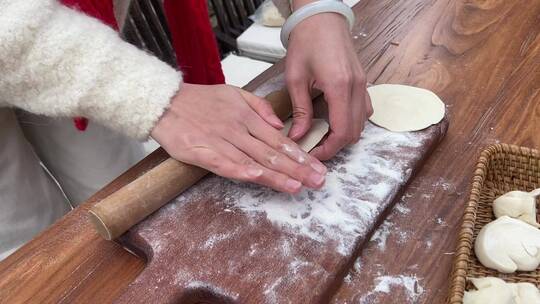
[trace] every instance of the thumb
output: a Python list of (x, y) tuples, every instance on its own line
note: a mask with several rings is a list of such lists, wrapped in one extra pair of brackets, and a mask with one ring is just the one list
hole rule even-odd
[(288, 88), (292, 102), (293, 120), (293, 124), (289, 132), (288, 136), (295, 141), (303, 137), (310, 128), (311, 126), (313, 114), (313, 107), (309, 89), (308, 83), (304, 81), (288, 81)]

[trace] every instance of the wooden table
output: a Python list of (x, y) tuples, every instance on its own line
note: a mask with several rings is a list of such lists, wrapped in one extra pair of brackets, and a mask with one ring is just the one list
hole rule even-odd
[[(396, 83), (411, 84), (433, 90), (447, 103), (451, 125), (446, 138), (410, 185), (395, 209), (364, 250), (333, 300), (338, 303), (443, 303), (447, 291), (449, 274), (463, 207), (467, 198), (472, 170), (480, 150), (492, 143), (502, 142), (540, 148), (540, 0), (364, 0), (354, 8), (359, 19), (353, 33), (357, 50), (371, 83)], [(134, 279), (144, 266), (144, 262), (115, 243), (101, 240), (92, 229), (85, 214), (91, 205), (133, 179), (165, 157), (164, 151), (157, 151), (106, 187), (89, 200), (0, 264), (0, 302), (15, 303), (27, 301), (43, 303), (110, 302)], [(279, 63), (253, 82), (259, 83), (283, 70), (283, 64)]]

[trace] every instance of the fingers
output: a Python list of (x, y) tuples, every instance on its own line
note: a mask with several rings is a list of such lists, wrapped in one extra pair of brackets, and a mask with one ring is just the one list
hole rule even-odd
[(317, 171), (307, 163), (302, 164), (295, 161), (283, 153), (273, 148), (249, 134), (236, 134), (230, 137), (229, 141), (235, 146), (246, 154), (259, 164), (269, 170), (269, 172), (275, 172), (283, 174), (290, 177), (308, 187), (316, 189), (320, 188), (324, 183), (324, 174)]
[(357, 83), (353, 88), (352, 100), (351, 100), (353, 107), (353, 115), (352, 119), (353, 127), (354, 132), (353, 137), (351, 144), (356, 143), (360, 140), (363, 129), (364, 131), (365, 123), (371, 114), (370, 111), (372, 112), (371, 103), (365, 86), (361, 83)]
[(268, 146), (278, 152), (286, 156), (293, 161), (306, 167), (310, 167), (318, 173), (324, 175), (327, 171), (326, 167), (316, 158), (304, 151), (293, 141), (280, 133), (280, 132), (265, 125), (264, 121), (259, 118), (255, 118), (246, 121), (246, 125), (251, 135), (263, 142)]
[(327, 160), (331, 158), (344, 147), (354, 140), (355, 132), (353, 118), (353, 113), (354, 109), (351, 109), (352, 87), (350, 83), (345, 83), (330, 88), (326, 87), (324, 93), (328, 104), (329, 112), (330, 131), (328, 136), (321, 145), (314, 149), (311, 153), (312, 155), (321, 160)]
[(370, 96), (367, 90), (368, 89), (365, 89), (365, 93), (366, 99), (365, 97), (366, 109), (367, 114), (366, 116), (368, 120), (372, 115), (373, 115), (374, 111), (371, 100)]
[(248, 104), (258, 115), (275, 128), (280, 129), (284, 127), (283, 123), (275, 113), (270, 104), (266, 100), (244, 90), (238, 89), (240, 93), (245, 100)]
[(297, 180), (279, 172), (266, 168), (241, 151), (236, 147), (230, 143), (224, 140), (219, 139), (214, 141), (212, 145), (216, 150), (207, 150), (198, 154), (198, 162), (207, 165), (209, 170), (220, 176), (246, 182), (251, 182), (266, 186), (278, 191), (290, 193), (298, 193), (302, 187), (302, 183)]
[(288, 136), (294, 140), (297, 140), (303, 137), (310, 128), (313, 115), (313, 110), (311, 97), (309, 91), (309, 86), (307, 78), (289, 73), (287, 76), (287, 83), (290, 96), (291, 96), (293, 112), (292, 116), (293, 118), (293, 124), (289, 132)]

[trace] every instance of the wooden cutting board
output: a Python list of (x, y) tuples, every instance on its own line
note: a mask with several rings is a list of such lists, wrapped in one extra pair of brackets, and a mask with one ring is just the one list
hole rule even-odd
[(208, 176), (122, 236), (122, 244), (147, 258), (147, 266), (118, 299), (119, 303), (322, 303), (328, 300), (342, 281), (358, 252), (391, 207), (405, 186), (446, 133), (448, 121), (444, 121), (423, 131), (408, 133), (393, 133), (368, 123), (359, 143), (340, 152), (337, 157), (327, 163), (329, 170), (325, 187), (320, 191), (306, 190), (295, 196), (275, 192), (258, 186), (230, 181), (216, 176)]

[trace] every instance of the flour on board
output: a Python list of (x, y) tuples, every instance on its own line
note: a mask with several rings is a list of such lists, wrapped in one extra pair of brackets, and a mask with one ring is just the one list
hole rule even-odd
[(265, 213), (267, 219), (273, 223), (291, 231), (321, 242), (330, 239), (337, 242), (337, 250), (345, 255), (353, 241), (356, 234), (364, 233), (382, 206), (378, 204), (406, 179), (411, 172), (397, 161), (392, 158), (384, 158), (380, 156), (387, 150), (389, 154), (398, 147), (418, 147), (421, 143), (419, 138), (407, 133), (395, 133), (367, 124), (361, 141), (336, 157), (336, 166), (330, 166), (325, 186), (319, 191), (306, 189), (296, 195), (291, 195), (267, 190), (260, 187), (250, 187), (234, 202), (234, 206), (249, 213)]
[[(229, 248), (236, 243), (246, 247), (242, 256), (232, 251), (223, 254), (236, 254), (218, 267), (211, 267), (213, 260), (200, 259), (196, 267), (178, 267), (170, 281), (175, 286), (194, 281), (207, 282), (211, 285), (222, 286), (216, 280), (221, 277), (234, 277), (241, 272), (245, 275), (237, 279), (246, 284), (259, 283), (260, 293), (268, 303), (280, 302), (291, 288), (313, 292), (313, 286), (308, 284), (309, 280), (321, 282), (332, 279), (334, 269), (328, 268), (313, 257), (320, 253), (336, 261), (339, 255), (349, 258), (354, 251), (358, 241), (373, 227), (377, 217), (390, 205), (394, 196), (412, 173), (411, 165), (416, 164), (423, 155), (418, 148), (429, 139), (430, 134), (412, 133), (394, 133), (368, 123), (359, 142), (343, 150), (327, 164), (329, 169), (325, 186), (319, 191), (307, 189), (296, 195), (285, 194), (252, 184), (240, 183), (212, 175), (208, 176), (153, 215), (160, 220), (142, 222), (137, 229), (138, 234), (148, 242), (155, 259), (169, 256), (176, 253), (195, 255), (218, 248)], [(195, 211), (204, 216), (208, 207), (213, 208), (209, 215), (212, 219), (211, 225), (203, 228), (209, 231), (205, 239), (195, 239), (178, 234), (176, 229), (183, 224), (183, 218)], [(273, 261), (282, 273), (279, 277), (269, 276), (259, 263), (248, 264), (257, 259)], [(249, 242), (238, 242), (244, 231), (251, 231), (252, 227), (258, 237), (264, 234), (266, 238), (254, 239)], [(219, 228), (225, 217), (241, 223), (225, 231)], [(182, 250), (166, 245), (182, 241)], [(273, 228), (261, 231), (257, 230), (261, 226)], [(360, 269), (362, 264), (358, 261), (354, 268)], [(310, 254), (303, 254), (308, 247)], [(271, 235), (271, 243), (265, 234)], [(251, 265), (247, 271), (244, 265)]]
[[(261, 214), (272, 223), (287, 232), (306, 237), (321, 243), (333, 242), (337, 252), (346, 256), (354, 245), (355, 237), (366, 232), (375, 218), (389, 203), (384, 201), (407, 180), (411, 173), (407, 163), (403, 163), (403, 151), (417, 152), (413, 148), (422, 145), (423, 137), (410, 133), (399, 133), (391, 132), (367, 123), (361, 139), (358, 143), (345, 149), (328, 163), (329, 170), (325, 184), (321, 190), (306, 189), (295, 195), (278, 192), (252, 184), (243, 184), (239, 186), (237, 182), (220, 178), (215, 176), (210, 179), (219, 179), (219, 187), (221, 191), (210, 191), (202, 185), (194, 190), (190, 189), (184, 194), (175, 199), (175, 204), (170, 204), (164, 208), (176, 208), (198, 196), (216, 196), (226, 204), (225, 209), (235, 212), (242, 210), (255, 226)], [(209, 240), (206, 246), (211, 246), (214, 240)]]

